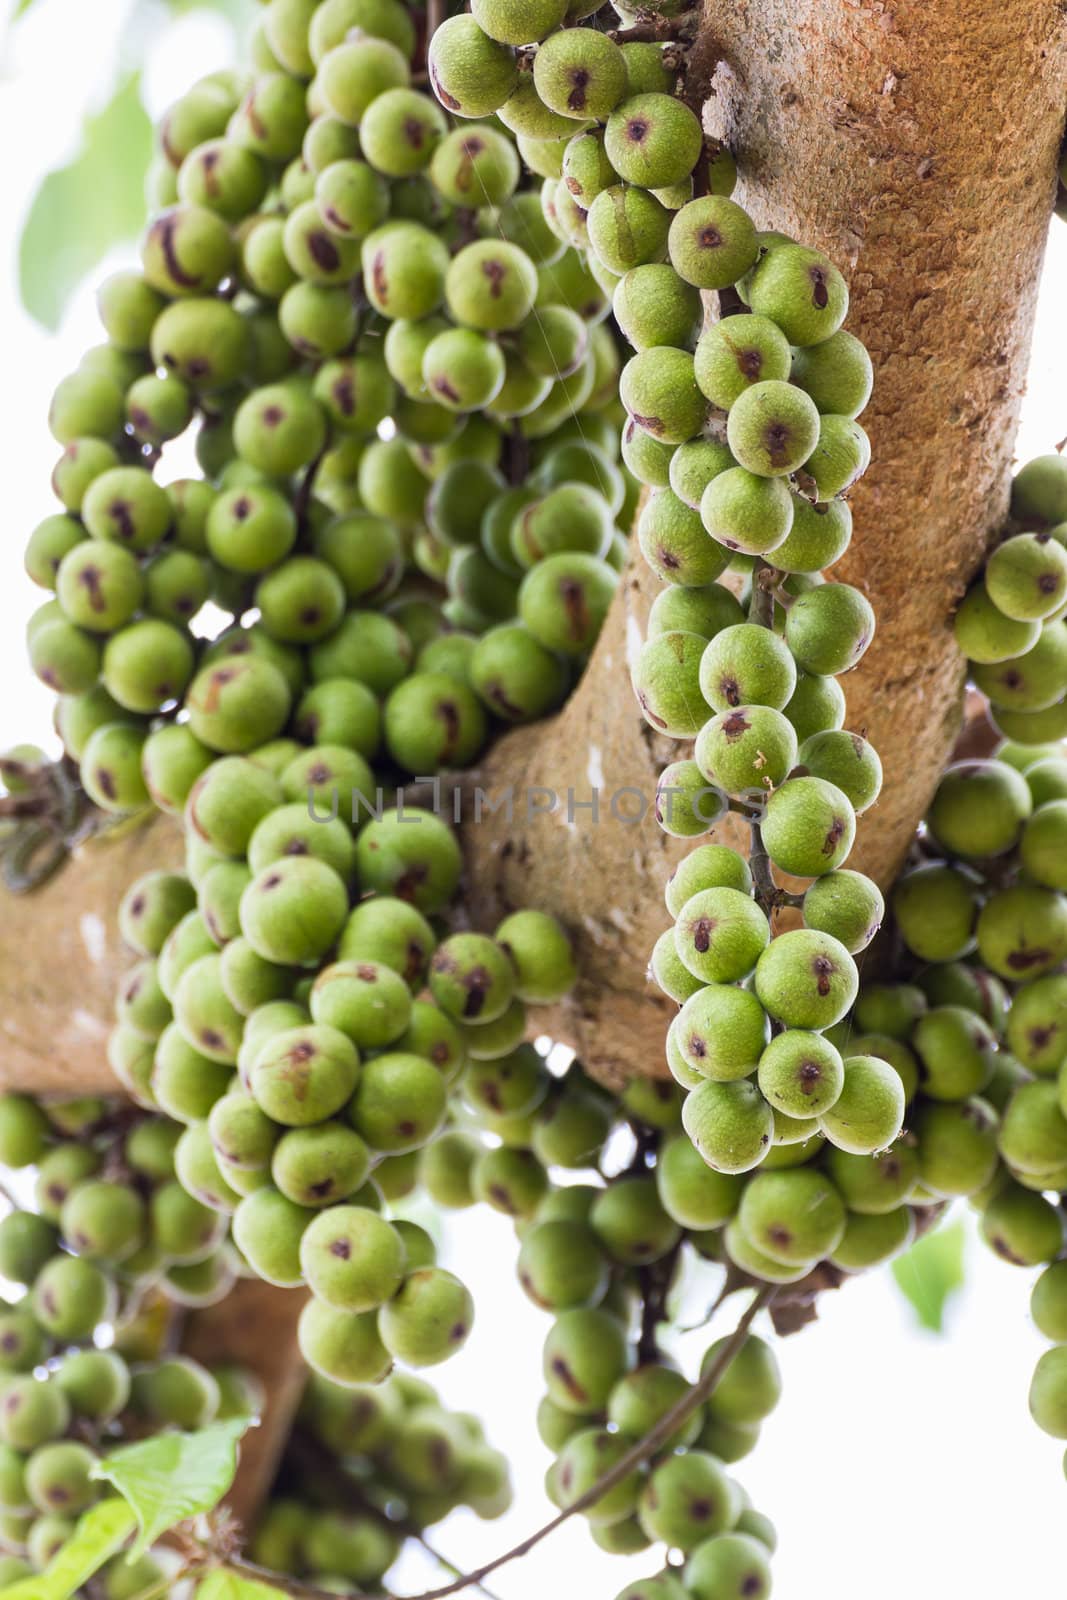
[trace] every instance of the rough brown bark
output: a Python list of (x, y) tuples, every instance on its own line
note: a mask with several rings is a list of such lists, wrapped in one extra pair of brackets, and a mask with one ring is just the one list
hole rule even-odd
[[(856, 862), (886, 882), (895, 873), (959, 727), (963, 667), (951, 641), (948, 619), (1003, 514), (1067, 93), (1067, 29), (1059, 0), (878, 0), (709, 0), (701, 54), (718, 58), (705, 118), (740, 153), (740, 197), (760, 222), (825, 248), (851, 277), (854, 328), (873, 350), (878, 382), (867, 422), (875, 463), (855, 494), (856, 540), (838, 575), (865, 588), (879, 615), (879, 636), (849, 686), (850, 726), (867, 729), (887, 765), (884, 798), (864, 821)], [(537, 904), (562, 916), (581, 948), (582, 977), (574, 997), (535, 1024), (578, 1048), (589, 1068), (607, 1081), (660, 1071), (669, 1007), (643, 978), (649, 949), (666, 922), (661, 889), (685, 848), (661, 834), (649, 812), (659, 768), (680, 751), (653, 736), (635, 710), (626, 660), (642, 637), (654, 583), (637, 565), (625, 579), (583, 683), (558, 720), (502, 739), (487, 762), (485, 788), (515, 794), (514, 821), (497, 811), (464, 826), (470, 917), (487, 926), (512, 905)], [(0, 1085), (67, 1095), (114, 1088), (104, 1050), (117, 979), (128, 962), (115, 926), (121, 893), (139, 872), (181, 860), (177, 829), (163, 818), (118, 841), (95, 843), (42, 893), (8, 905), (0, 926)], [(244, 1360), (260, 1374), (271, 1398), (266, 1425), (248, 1441), (232, 1504), (247, 1517), (268, 1485), (303, 1380), (293, 1328), (300, 1297), (246, 1282), (224, 1305), (191, 1318), (186, 1349), (209, 1363)], [(551, 789), (559, 802), (553, 814), (527, 817), (527, 796)], [(600, 789), (600, 820), (567, 802), (586, 802)], [(644, 806), (641, 825), (623, 820), (628, 808)]]
[(117, 983), (134, 958), (119, 936), (117, 913), (126, 888), (143, 872), (180, 865), (183, 853), (179, 831), (165, 818), (157, 818), (115, 839), (103, 834), (80, 847), (74, 859), (42, 889), (21, 899), (3, 895), (0, 939), (0, 1086), (57, 1096), (115, 1092), (116, 1084), (107, 1061), (106, 1043), (113, 1020)]
[[(513, 732), (496, 746), (483, 770), (483, 787), (498, 808), (509, 790), (515, 796), (513, 821), (501, 808), (477, 818), (468, 803), (464, 842), (471, 890), (467, 907), (475, 921), (490, 928), (507, 910), (527, 904), (555, 911), (572, 931), (581, 954), (582, 975), (571, 997), (534, 1018), (535, 1029), (574, 1045), (590, 1073), (615, 1086), (630, 1076), (662, 1073), (663, 1036), (675, 1007), (643, 976), (652, 944), (669, 921), (662, 898), (666, 878), (690, 846), (662, 833), (652, 811), (659, 771), (679, 754), (679, 746), (656, 735), (639, 714), (630, 688), (628, 659), (644, 637), (648, 610), (657, 585), (641, 562), (625, 575), (582, 684), (554, 723)], [(745, 831), (730, 825), (715, 835), (745, 849)], [(534, 814), (550, 793), (556, 806), (550, 814)], [(588, 809), (599, 790), (598, 815)]]
[(225, 1502), (244, 1527), (251, 1529), (278, 1469), (307, 1375), (297, 1342), (296, 1324), (306, 1296), (253, 1279), (240, 1280), (222, 1303), (189, 1316), (182, 1341), (183, 1352), (212, 1370), (225, 1365), (241, 1365), (260, 1379), (266, 1400), (259, 1427), (248, 1431), (241, 1444), (238, 1475)]
[(887, 766), (884, 796), (864, 824), (856, 863), (885, 881), (893, 876), (958, 729), (963, 668), (947, 623), (1004, 514), (1067, 99), (1067, 17), (1057, 0), (896, 0), (891, 4), (820, 0), (707, 0), (705, 37), (722, 51), (707, 110), (707, 123), (741, 153), (739, 197), (762, 227), (776, 227), (827, 250), (851, 280), (852, 310), (848, 325), (866, 342), (876, 365), (876, 390), (863, 420), (872, 437), (873, 466), (852, 497), (857, 537), (835, 575), (866, 590), (878, 614), (878, 634), (864, 662), (848, 683), (850, 726), (867, 729)]
[[(1006, 510), (1013, 450), (1067, 99), (1067, 26), (1058, 0), (900, 0), (894, 4), (820, 0), (708, 0), (700, 50), (716, 65), (705, 110), (705, 125), (737, 150), (741, 175), (737, 196), (759, 223), (825, 249), (850, 277), (853, 304), (848, 326), (867, 341), (877, 369), (874, 399), (863, 419), (873, 438), (873, 466), (853, 494), (856, 538), (835, 575), (862, 588), (875, 606), (880, 630), (862, 665), (847, 682), (850, 727), (868, 732), (884, 760), (887, 781), (879, 805), (864, 817), (853, 863), (887, 883), (895, 875), (960, 726), (964, 666), (950, 634), (950, 616)], [(643, 828), (567, 826), (556, 816), (522, 827), (469, 828), (467, 842), (476, 913), (530, 901), (554, 910), (575, 930), (583, 950), (583, 982), (553, 1023), (601, 1077), (660, 1069), (665, 1010), (642, 977), (647, 953), (664, 924), (662, 883), (683, 848), (663, 839), (650, 819)], [(636, 572), (627, 577), (581, 688), (554, 726), (514, 734), (497, 748), (487, 770), (490, 784), (589, 788), (590, 750), (597, 750), (607, 790), (633, 784), (650, 795), (664, 751), (642, 726), (630, 696), (624, 659), (647, 614), (650, 581)]]

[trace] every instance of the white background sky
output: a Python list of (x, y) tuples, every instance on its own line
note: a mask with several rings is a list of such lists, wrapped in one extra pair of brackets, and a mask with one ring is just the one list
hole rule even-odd
[[(779, 1525), (776, 1594), (825, 1600), (941, 1600), (947, 1594), (982, 1600), (1063, 1594), (1065, 1495), (1060, 1448), (1031, 1425), (1025, 1404), (1030, 1372), (1042, 1346), (1026, 1317), (1030, 1274), (1000, 1266), (975, 1244), (969, 1254), (968, 1286), (953, 1306), (946, 1339), (921, 1333), (886, 1273), (870, 1276), (825, 1299), (819, 1325), (780, 1346), (786, 1394), (756, 1454), (737, 1470), (757, 1502)], [(57, 339), (43, 334), (17, 305), (15, 265), (19, 224), (40, 176), (71, 151), (82, 110), (105, 96), (129, 9), (126, 0), (39, 0), (31, 17), (0, 40), (0, 355), (0, 438), (4, 450), (0, 561), (0, 746), (23, 738), (48, 743), (51, 695), (35, 683), (23, 659), (24, 620), (42, 597), (22, 575), (22, 550), (31, 526), (52, 507), (47, 480), (57, 451), (44, 422), (53, 385), (100, 336), (88, 290), (78, 296)], [(529, 1306), (513, 1283), (514, 1236), (502, 1218), (470, 1211), (449, 1234), (448, 1259), (475, 1291), (479, 1317), (468, 1350), (435, 1375), (447, 1403), (477, 1410), (515, 1465), (517, 1509), (493, 1526), (457, 1516), (436, 1540), (458, 1562), (474, 1566), (549, 1517), (540, 1482), (549, 1460), (532, 1426), (546, 1318)], [(625, 1583), (652, 1570), (655, 1559), (604, 1557), (574, 1522), (535, 1554), (501, 1573), (490, 1585), (503, 1600), (540, 1600), (551, 1589), (566, 1600), (610, 1600)], [(1067, 226), (1054, 225), (1019, 449), (1020, 460), (1053, 447), (1067, 432), (1067, 324), (1062, 287), (1067, 269)], [(147, 90), (154, 115), (198, 74), (223, 64), (233, 48), (228, 28), (209, 14), (195, 14), (171, 30), (147, 61)], [(689, 1371), (695, 1368), (708, 1336), (694, 1333), (678, 1347)], [(412, 1589), (431, 1575), (409, 1567)], [(729, 1330), (729, 1308), (715, 1334)]]

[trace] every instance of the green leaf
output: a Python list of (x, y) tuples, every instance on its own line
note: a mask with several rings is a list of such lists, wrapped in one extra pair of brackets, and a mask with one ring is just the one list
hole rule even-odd
[(48, 329), (55, 332), (70, 294), (112, 248), (137, 236), (145, 221), (144, 179), (152, 148), (152, 126), (140, 99), (140, 72), (125, 75), (107, 106), (84, 121), (80, 150), (68, 164), (48, 174), (39, 187), (23, 227), (19, 249), (19, 291), (26, 310)]
[(897, 1284), (915, 1311), (921, 1326), (935, 1333), (944, 1332), (944, 1317), (947, 1303), (964, 1284), (965, 1229), (961, 1221), (924, 1236), (910, 1250), (893, 1262), (892, 1270)]
[(131, 1555), (136, 1558), (164, 1533), (182, 1521), (212, 1510), (230, 1488), (236, 1471), (238, 1442), (249, 1426), (251, 1418), (241, 1417), (220, 1422), (193, 1433), (169, 1433), (119, 1448), (97, 1463), (92, 1476), (109, 1481), (130, 1504), (141, 1532)]
[(35, 2), (35, 0), (19, 0), (16, 5), (12, 14), (12, 19), (16, 20), (25, 14)]
[(243, 1576), (231, 1569), (221, 1568), (213, 1571), (200, 1583), (195, 1592), (195, 1600), (273, 1600), (277, 1597), (286, 1595), (284, 1591)]
[(79, 1589), (113, 1556), (121, 1549), (136, 1526), (136, 1516), (123, 1499), (109, 1498), (99, 1503), (81, 1517), (72, 1536), (58, 1552), (44, 1571), (0, 1590), (3, 1600), (67, 1600)]

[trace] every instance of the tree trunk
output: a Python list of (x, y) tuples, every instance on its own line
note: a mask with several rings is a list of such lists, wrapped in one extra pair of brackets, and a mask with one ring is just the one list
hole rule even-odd
[[(834, 0), (709, 0), (699, 46), (710, 78), (704, 123), (737, 151), (741, 176), (737, 196), (763, 228), (777, 228), (827, 251), (851, 281), (850, 326), (870, 347), (877, 375), (873, 400), (863, 419), (872, 436), (873, 465), (852, 496), (856, 537), (834, 575), (865, 590), (878, 616), (878, 635), (859, 669), (846, 681), (849, 727), (867, 732), (885, 763), (885, 786), (879, 804), (863, 818), (853, 865), (891, 883), (960, 728), (964, 669), (949, 620), (1006, 512), (1012, 457), (1067, 101), (1067, 29), (1057, 0), (898, 0), (893, 6)], [(650, 818), (640, 829), (607, 819), (568, 826), (565, 811), (510, 829), (498, 819), (466, 831), (474, 913), (487, 922), (501, 907), (533, 903), (555, 911), (575, 930), (583, 952), (583, 982), (547, 1030), (575, 1045), (589, 1069), (607, 1080), (660, 1069), (667, 1008), (643, 978), (648, 952), (667, 922), (661, 890), (672, 865), (689, 847), (665, 839)], [(637, 564), (626, 578), (582, 685), (556, 723), (510, 735), (488, 762), (487, 783), (495, 789), (540, 785), (584, 798), (595, 780), (609, 793), (631, 785), (650, 798), (666, 749), (642, 723), (630, 695), (625, 661), (640, 638), (654, 584)]]
[(741, 153), (740, 199), (763, 227), (777, 227), (827, 251), (851, 279), (852, 311), (848, 325), (868, 344), (877, 374), (873, 398), (863, 420), (872, 437), (873, 465), (852, 496), (857, 536), (835, 575), (866, 590), (878, 615), (876, 640), (847, 686), (850, 727), (867, 730), (886, 764), (886, 788), (861, 830), (857, 864), (887, 883), (895, 874), (958, 730), (963, 666), (947, 623), (1006, 513), (1013, 453), (1067, 101), (1067, 26), (1062, 5), (1051, 0), (895, 0), (893, 6), (833, 0), (707, 0), (706, 38), (721, 50), (708, 108), (709, 125)]
[(0, 1086), (58, 1097), (117, 1092), (105, 1048), (113, 1022), (118, 980), (136, 959), (119, 936), (118, 908), (129, 885), (143, 873), (161, 868), (181, 870), (182, 842), (178, 828), (166, 818), (157, 817), (113, 839), (105, 833), (80, 846), (75, 858), (41, 889), (25, 897), (0, 896)]
[[(1058, 0), (871, 0), (709, 0), (699, 48), (709, 87), (706, 124), (739, 152), (739, 197), (760, 223), (826, 249), (852, 280), (851, 326), (872, 349), (878, 382), (865, 422), (872, 434), (874, 465), (853, 496), (857, 536), (837, 575), (864, 588), (878, 613), (879, 635), (849, 684), (849, 726), (869, 732), (886, 766), (882, 801), (863, 819), (855, 862), (887, 884), (897, 870), (959, 728), (963, 670), (948, 620), (1006, 510), (1011, 459), (1067, 97), (1067, 32)], [(627, 660), (643, 637), (654, 582), (637, 562), (624, 579), (583, 683), (557, 720), (505, 736), (487, 759), (482, 785), (497, 802), (510, 789), (515, 810), (476, 817), (469, 798), (463, 831), (471, 919), (488, 927), (509, 907), (534, 904), (557, 913), (576, 935), (583, 974), (574, 998), (535, 1019), (537, 1028), (575, 1046), (589, 1069), (607, 1082), (661, 1071), (669, 1007), (643, 977), (650, 948), (667, 921), (661, 898), (667, 874), (690, 846), (666, 839), (650, 814), (658, 771), (680, 748), (657, 738), (639, 716), (629, 686)], [(162, 818), (119, 840), (89, 846), (57, 880), (28, 900), (9, 902), (0, 930), (0, 1086), (64, 1095), (114, 1089), (104, 1053), (118, 976), (128, 963), (115, 926), (120, 896), (138, 873), (182, 859), (176, 826)], [(247, 1515), (262, 1495), (287, 1428), (301, 1373), (292, 1333), (300, 1297), (246, 1283), (225, 1305), (191, 1318), (187, 1349), (210, 1361), (262, 1361), (273, 1413), (247, 1448), (235, 1503)], [(546, 789), (557, 797), (552, 814), (527, 815), (546, 803)], [(600, 818), (587, 808), (598, 789)]]
[(220, 1304), (188, 1315), (181, 1344), (182, 1351), (213, 1371), (226, 1365), (241, 1366), (254, 1375), (262, 1385), (265, 1403), (259, 1426), (249, 1431), (241, 1443), (238, 1475), (225, 1503), (249, 1533), (253, 1530), (259, 1509), (266, 1499), (280, 1463), (308, 1373), (297, 1343), (297, 1323), (306, 1295), (249, 1278), (240, 1280)]

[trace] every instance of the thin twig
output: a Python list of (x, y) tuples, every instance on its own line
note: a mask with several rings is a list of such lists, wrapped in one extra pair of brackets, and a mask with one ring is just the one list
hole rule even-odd
[(748, 803), (737, 797), (730, 797), (727, 803), (727, 811), (740, 816), (749, 821), (756, 820), (762, 813), (757, 806)]
[(657, 1154), (661, 1140), (659, 1132), (632, 1118), (626, 1118), (635, 1140), (635, 1149), (630, 1162), (626, 1168), (619, 1176), (624, 1177), (645, 1174)]
[(748, 313), (748, 307), (742, 299), (735, 286), (731, 285), (718, 291), (720, 319), (733, 315)]
[(515, 418), (509, 433), (505, 438), (505, 475), (510, 486), (517, 487), (525, 483), (529, 473), (530, 463), (529, 443), (522, 430), (521, 419)]
[(52, 808), (50, 798), (40, 794), (13, 794), (0, 796), (0, 820), (12, 819), (16, 820), (39, 817), (49, 814)]
[(224, 1570), (229, 1570), (263, 1583), (299, 1600), (336, 1600), (336, 1591), (328, 1591), (285, 1574), (275, 1572), (241, 1557), (231, 1557), (225, 1564)]
[(166, 1573), (163, 1578), (147, 1588), (140, 1591), (133, 1600), (160, 1600), (172, 1591), (175, 1584), (175, 1575), (171, 1573)]
[(778, 887), (773, 878), (769, 856), (763, 841), (761, 828), (758, 819), (751, 819), (750, 824), (750, 837), (749, 866), (753, 877), (757, 900), (768, 917), (778, 904)]
[(713, 1392), (725, 1371), (741, 1347), (756, 1316), (773, 1301), (777, 1286), (767, 1284), (757, 1293), (707, 1371), (677, 1403), (666, 1412), (644, 1438), (638, 1441), (595, 1484), (549, 1522), (508, 1551), (451, 1584), (408, 1598), (412, 1600), (441, 1600), (475, 1586), (503, 1566), (526, 1555), (569, 1520), (592, 1505), (663, 1447)]
[[(440, 1567), (447, 1572), (457, 1577), (462, 1576), (462, 1569), (454, 1562), (445, 1556), (420, 1533), (413, 1535), (414, 1539)], [(480, 1582), (476, 1582), (470, 1585), (489, 1600), (501, 1600), (498, 1596), (490, 1589)]]
[[(770, 859), (763, 841), (759, 815), (750, 818), (750, 840), (749, 865), (752, 872), (757, 901), (769, 919), (781, 902), (781, 892), (773, 877)], [(775, 602), (772, 587), (778, 576), (774, 568), (759, 561), (752, 574), (749, 619), (751, 623), (769, 629), (773, 627)]]
[(692, 37), (697, 23), (691, 12), (679, 17), (651, 17), (625, 28), (610, 31), (608, 36), (618, 44), (636, 42), (661, 42)]
[(749, 612), (749, 621), (755, 624), (769, 629), (773, 627), (774, 613), (774, 596), (772, 591), (779, 576), (775, 569), (766, 563), (759, 562), (752, 573)]
[(681, 1238), (667, 1255), (641, 1269), (639, 1275), (642, 1302), (641, 1323), (637, 1350), (639, 1363), (655, 1362), (658, 1356), (657, 1329), (667, 1318), (667, 1302), (672, 1287), (681, 1247)]
[(732, 1280), (729, 1270), (723, 1284), (715, 1298), (708, 1307), (702, 1318), (696, 1322), (679, 1326), (676, 1331), (680, 1334), (685, 1335), (705, 1328), (730, 1295), (744, 1285)]
[(482, 769), (467, 769), (451, 772), (442, 772), (427, 781), (408, 782), (398, 786), (395, 793), (395, 804), (400, 807), (431, 809), (436, 815), (449, 817), (458, 823), (456, 796), (459, 796), (459, 810), (463, 810), (462, 801), (468, 797), (473, 797), (482, 784), (484, 775)]
[(301, 533), (305, 530), (311, 500), (317, 475), (322, 462), (329, 448), (328, 438), (317, 454), (307, 467), (294, 495), (293, 508)]

